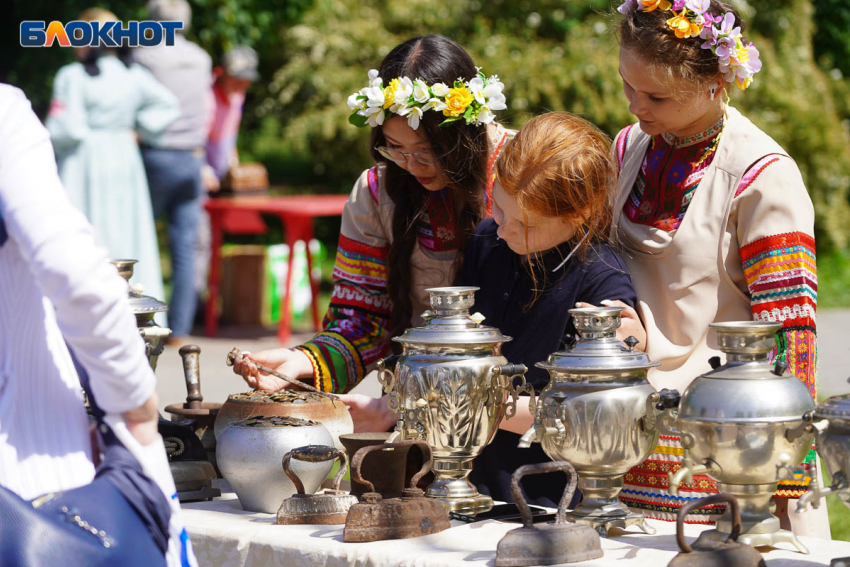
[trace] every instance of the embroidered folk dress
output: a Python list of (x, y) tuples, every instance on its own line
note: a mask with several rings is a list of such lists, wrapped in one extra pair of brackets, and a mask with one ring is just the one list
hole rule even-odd
[[(750, 319), (782, 323), (774, 356), (784, 359), (791, 370), (816, 397), (816, 275), (813, 207), (797, 166), (781, 147), (733, 108), (728, 107), (725, 120), (695, 136), (680, 140), (668, 135), (649, 136), (633, 125), (623, 130), (615, 140), (620, 176), (614, 199), (614, 226), (611, 236), (619, 240), (639, 298), (639, 310), (647, 329), (647, 354), (663, 364), (648, 375), (654, 387), (684, 389), (695, 377), (710, 370), (707, 359), (720, 353), (709, 323)], [(717, 482), (705, 475), (694, 475), (694, 481), (681, 486), (677, 495), (669, 495), (667, 473), (680, 469), (683, 451), (677, 435), (662, 435), (653, 455), (626, 475), (621, 498), (626, 504), (649, 517), (674, 521), (681, 504), (717, 491)], [(810, 477), (800, 480), (781, 480), (777, 495), (799, 497), (806, 489)], [(712, 523), (723, 510), (721, 506), (694, 511), (687, 522)], [(811, 465), (803, 464), (800, 469), (807, 473)]]
[[(392, 305), (387, 286), (387, 259), (393, 239), (392, 224), (394, 205), (385, 188), (384, 166), (378, 165), (364, 172), (356, 183), (343, 212), (341, 231), (333, 274), (334, 284), (330, 306), (323, 322), (324, 331), (297, 348), (309, 356), (314, 370), (315, 386), (327, 392), (344, 393), (353, 388), (378, 361), (390, 353), (389, 329)], [(421, 313), (430, 308), (426, 288), (451, 285), (455, 277), (458, 242), (455, 204), (449, 189), (428, 193), (425, 212), (417, 226), (418, 236), (411, 258), (412, 276), (411, 296), (414, 327), (422, 324)], [(515, 133), (497, 124), (490, 134), (490, 156), (488, 160), (485, 212), (490, 215), (490, 195), (494, 179), (494, 163), (505, 144)]]

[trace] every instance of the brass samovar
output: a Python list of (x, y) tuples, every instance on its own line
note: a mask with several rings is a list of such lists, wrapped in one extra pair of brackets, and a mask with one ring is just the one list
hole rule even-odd
[(142, 294), (138, 287), (130, 283), (133, 273), (133, 267), (137, 260), (123, 259), (109, 261), (118, 268), (118, 273), (127, 281), (128, 291), (128, 299), (131, 310), (136, 319), (138, 329), (145, 342), (146, 355), (153, 370), (155, 370), (157, 361), (165, 346), (165, 341), (171, 334), (171, 330), (156, 324), (154, 320), (155, 314), (168, 311), (167, 304), (155, 298)]
[(589, 525), (605, 536), (611, 527), (625, 528), (634, 524), (648, 534), (656, 531), (644, 521), (643, 515), (631, 512), (618, 498), (626, 472), (646, 459), (656, 445), (659, 436), (658, 419), (662, 410), (679, 401), (674, 390), (658, 392), (647, 380), (647, 370), (659, 364), (651, 361), (645, 353), (635, 350), (638, 341), (632, 336), (621, 342), (615, 336), (620, 324), (622, 308), (595, 307), (569, 310), (581, 339), (569, 341), (564, 350), (551, 354), (546, 361), (536, 364), (550, 373), (550, 382), (540, 393), (536, 408), (534, 425), (520, 438), (519, 447), (529, 447), (531, 442), (540, 442), (547, 455), (555, 461), (569, 461), (578, 473), (578, 486), (583, 496), (582, 501), (566, 517), (570, 521)]
[(402, 336), (393, 339), (404, 346), (393, 373), (385, 368), (384, 361), (379, 362), (379, 378), (389, 396), (389, 408), (398, 413), (398, 423), (392, 441), (424, 439), (432, 448), (434, 481), (426, 490), (426, 496), (445, 501), (452, 510), (479, 511), (491, 508), (493, 503), (490, 497), (479, 493), (467, 478), (472, 469), (472, 461), (492, 440), (503, 417), (514, 415), (520, 389), (524, 388), (524, 378), (518, 390), (513, 387), (513, 379), (524, 375), (526, 368), (521, 365), (511, 365), (501, 354), (501, 345), (511, 339), (496, 328), (482, 325), (483, 316), (469, 314), (477, 287), (445, 287), (428, 289), (432, 310), (423, 314), (424, 326), (406, 330)]

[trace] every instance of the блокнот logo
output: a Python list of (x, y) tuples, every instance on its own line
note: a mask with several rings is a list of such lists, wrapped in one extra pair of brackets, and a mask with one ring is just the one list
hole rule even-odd
[(183, 23), (178, 21), (131, 21), (125, 22), (71, 21), (66, 24), (54, 20), (48, 24), (44, 21), (23, 21), (20, 25), (20, 46), (25, 47), (49, 47), (56, 43), (63, 47), (110, 47), (117, 48), (123, 44), (129, 47), (145, 47), (163, 44), (170, 46), (174, 45), (174, 36), (176, 31), (182, 29)]

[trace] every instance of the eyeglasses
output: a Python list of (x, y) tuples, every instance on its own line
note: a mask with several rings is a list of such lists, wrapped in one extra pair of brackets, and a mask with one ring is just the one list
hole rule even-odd
[(421, 151), (409, 153), (402, 152), (399, 150), (382, 146), (374, 147), (382, 156), (395, 163), (400, 164), (406, 163), (408, 156), (412, 156), (418, 163), (425, 165), (433, 165), (435, 162), (435, 156), (429, 151)]

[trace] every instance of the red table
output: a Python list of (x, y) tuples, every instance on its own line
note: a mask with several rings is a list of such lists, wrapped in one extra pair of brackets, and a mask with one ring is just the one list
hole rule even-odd
[[(281, 301), (282, 309), (278, 329), (278, 338), (283, 344), (290, 338), (290, 288), (292, 272), (294, 244), (300, 239), (308, 243), (313, 236), (313, 222), (316, 217), (341, 215), (348, 195), (298, 195), (294, 196), (258, 196), (209, 199), (204, 206), (210, 215), (212, 249), (208, 285), (208, 297), (205, 314), (205, 331), (207, 336), (213, 336), (217, 333), (218, 323), (216, 308), (220, 291), (221, 267), (221, 250), (224, 233), (249, 234), (265, 233), (268, 229), (259, 214), (276, 215), (282, 222), (285, 242), (289, 245), (288, 269)], [(322, 329), (318, 306), (319, 292), (317, 283), (310, 277), (312, 297), (312, 317), (316, 330)], [(307, 256), (308, 273), (312, 275), (312, 259), (308, 251)]]

